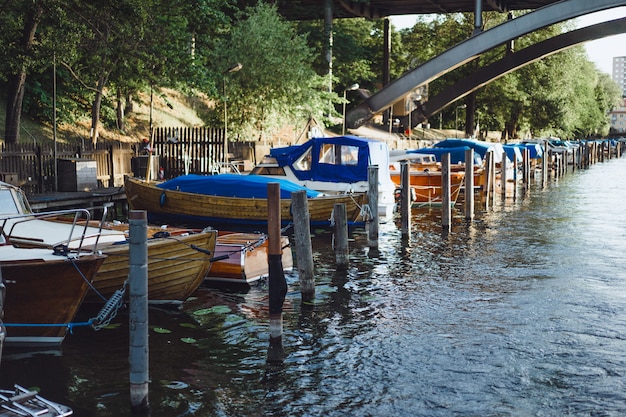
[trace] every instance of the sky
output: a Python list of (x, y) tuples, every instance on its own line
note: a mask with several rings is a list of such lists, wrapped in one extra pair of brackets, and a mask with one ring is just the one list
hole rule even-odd
[[(613, 57), (626, 56), (626, 34), (621, 34), (585, 43), (585, 47), (588, 56), (591, 61), (595, 63), (598, 69), (610, 75), (612, 74), (612, 63)], [(619, 7), (583, 16), (577, 19), (577, 27), (585, 27), (594, 24), (610, 20), (626, 17), (626, 7)], [(416, 15), (406, 15), (404, 16), (392, 16), (391, 21), (397, 30), (412, 27), (416, 20)]]

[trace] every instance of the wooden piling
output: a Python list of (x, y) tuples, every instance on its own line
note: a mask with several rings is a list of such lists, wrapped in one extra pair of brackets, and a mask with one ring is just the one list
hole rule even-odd
[(312, 247), (310, 229), (310, 216), (308, 208), (306, 190), (302, 190), (291, 193), (294, 228), (295, 249), (297, 262), (297, 267), (299, 275), (300, 289), (302, 300), (306, 302), (311, 301), (315, 296), (314, 267), (312, 252)]
[(344, 203), (335, 203), (333, 210), (333, 217), (335, 221), (334, 240), (336, 263), (337, 270), (345, 270), (349, 267), (348, 248), (348, 239), (347, 216), (346, 207)]
[(149, 408), (149, 353), (148, 330), (148, 269), (147, 264), (148, 260), (147, 239), (147, 211), (131, 210), (129, 214), (129, 274), (128, 278), (129, 290), (129, 372), (131, 411), (136, 412), (146, 412)]
[(490, 168), (490, 172), (491, 178), (490, 182), (491, 186), (490, 195), (491, 196), (490, 205), (493, 209), (494, 206), (495, 208), (497, 183), (496, 180), (496, 169), (495, 154), (493, 154), (491, 159), (490, 162), (491, 167)]
[(401, 199), (400, 203), (401, 223), (401, 233), (403, 238), (409, 238), (411, 229), (411, 206), (412, 206), (410, 178), (410, 165), (408, 161), (401, 161)]
[(508, 166), (508, 158), (506, 152), (503, 152), (501, 156), (501, 178), (500, 182), (501, 186), (501, 195), (503, 202), (506, 202), (506, 193), (507, 195), (506, 185), (508, 180), (507, 176)]
[(450, 167), (450, 153), (444, 153), (441, 157), (441, 162), (442, 170), (441, 174), (442, 202), (442, 227), (448, 230), (451, 226), (451, 218), (452, 214), (451, 207), (451, 190)]
[(493, 157), (493, 153), (494, 152), (490, 151), (486, 153), (484, 176), (485, 176), (484, 183), (483, 195), (484, 201), (485, 210), (488, 210), (490, 206), (490, 195), (492, 184), (492, 178), (493, 172), (492, 174), (493, 164), (492, 165)]
[(368, 205), (373, 216), (368, 225), (368, 246), (374, 248), (378, 248), (379, 232), (379, 216), (378, 205), (379, 195), (378, 186), (379, 178), (378, 165), (368, 166)]
[(280, 183), (268, 183), (267, 187), (268, 195), (268, 245), (269, 299), (269, 317), (270, 339), (277, 339), (282, 338), (282, 311), (283, 305), (287, 291), (287, 286), (282, 265), (281, 219), (280, 208)]
[(474, 216), (474, 165), (473, 161), (474, 159), (474, 149), (470, 148), (465, 151), (465, 167), (464, 190), (464, 195), (465, 219), (469, 220), (473, 220)]

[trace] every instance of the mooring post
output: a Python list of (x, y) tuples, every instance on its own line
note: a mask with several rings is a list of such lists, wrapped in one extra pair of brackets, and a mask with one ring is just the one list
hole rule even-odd
[(268, 183), (267, 190), (268, 220), (267, 224), (268, 234), (269, 310), (269, 331), (270, 335), (267, 362), (271, 364), (281, 364), (284, 359), (284, 351), (282, 343), (283, 321), (283, 305), (287, 291), (287, 285), (282, 264), (281, 218), (280, 183)]
[(506, 185), (508, 180), (507, 176), (508, 166), (508, 160), (506, 152), (503, 152), (501, 156), (501, 177), (500, 181), (501, 187), (501, 195), (503, 202), (506, 202), (506, 193), (507, 195)]
[(368, 166), (368, 205), (369, 205), (372, 217), (368, 225), (368, 246), (374, 248), (378, 248), (379, 230), (379, 218), (378, 201), (379, 197), (378, 190), (378, 165)]
[(281, 238), (280, 187), (280, 183), (268, 183), (267, 189), (268, 193), (268, 250), (269, 284), (269, 296), (270, 338), (276, 339), (282, 337), (282, 311), (283, 305), (287, 291), (287, 286), (282, 265), (282, 255)]
[(472, 220), (474, 217), (474, 165), (473, 161), (474, 159), (474, 149), (470, 148), (465, 151), (465, 171), (464, 186), (465, 218), (468, 220)]
[(491, 189), (490, 193), (491, 197), (490, 204), (493, 209), (495, 206), (496, 198), (497, 192), (496, 194), (497, 184), (496, 179), (497, 175), (496, 170), (496, 162), (495, 153), (494, 151), (492, 157), (490, 161), (491, 169), (490, 167), (491, 179)]
[(308, 208), (307, 195), (305, 189), (291, 193), (294, 228), (295, 249), (297, 262), (297, 267), (299, 275), (300, 289), (302, 300), (306, 302), (312, 300), (315, 296), (314, 268), (310, 228), (310, 216)]
[(450, 164), (450, 154), (451, 153), (447, 152), (442, 155), (441, 160), (442, 168), (441, 176), (442, 210), (442, 227), (448, 230), (451, 226), (451, 195)]
[(488, 210), (490, 206), (490, 201), (489, 197), (491, 189), (492, 174), (491, 169), (492, 169), (493, 151), (488, 151), (485, 156), (484, 167), (484, 174), (483, 172), (484, 177), (482, 194), (483, 194), (485, 210)]
[(136, 412), (146, 412), (149, 408), (149, 353), (148, 330), (148, 269), (147, 264), (148, 260), (147, 241), (147, 216), (146, 211), (136, 210), (131, 210), (129, 214), (129, 322), (130, 333), (129, 344), (130, 389), (131, 411)]
[(411, 222), (411, 207), (412, 203), (411, 198), (410, 171), (410, 165), (408, 161), (401, 161), (401, 197), (400, 201), (401, 225), (401, 233), (403, 238), (410, 238)]
[(338, 270), (345, 270), (349, 267), (348, 250), (348, 239), (347, 216), (347, 211), (344, 203), (334, 203), (333, 216), (335, 222), (334, 237), (335, 245), (336, 265)]

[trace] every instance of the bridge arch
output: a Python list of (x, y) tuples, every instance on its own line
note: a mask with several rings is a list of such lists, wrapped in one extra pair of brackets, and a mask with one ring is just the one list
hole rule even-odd
[(407, 73), (390, 83), (346, 114), (346, 123), (348, 127), (353, 128), (359, 127), (373, 116), (387, 108), (414, 89), (431, 81), (478, 57), (484, 52), (504, 43), (539, 29), (583, 15), (624, 5), (623, 0), (562, 0), (508, 21), (486, 31), (478, 33)]
[(399, 118), (402, 126), (408, 126), (409, 118), (413, 127), (439, 112), (449, 105), (497, 79), (509, 73), (548, 56), (585, 42), (626, 32), (626, 17), (597, 24), (571, 31), (537, 43), (508, 55), (498, 61), (484, 67), (457, 82), (440, 93), (432, 97), (411, 113), (411, 117), (405, 116)]

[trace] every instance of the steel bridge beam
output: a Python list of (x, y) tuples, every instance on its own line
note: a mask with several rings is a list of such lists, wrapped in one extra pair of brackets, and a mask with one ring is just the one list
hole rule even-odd
[(542, 28), (583, 15), (624, 5), (624, 0), (562, 0), (506, 22), (486, 31), (480, 33), (452, 47), (438, 56), (398, 78), (383, 88), (346, 114), (346, 122), (348, 127), (356, 129), (376, 114), (384, 110), (416, 88), (429, 82), (476, 58), (486, 51), (521, 36)]
[(546, 57), (582, 43), (626, 32), (626, 18), (622, 18), (597, 24), (565, 33), (543, 41), (506, 56), (502, 59), (480, 69), (474, 73), (460, 80), (442, 92), (432, 97), (411, 113), (411, 117), (407, 116), (400, 117), (401, 125), (407, 126), (409, 118), (413, 127), (439, 112), (451, 104), (495, 80), (509, 73)]

